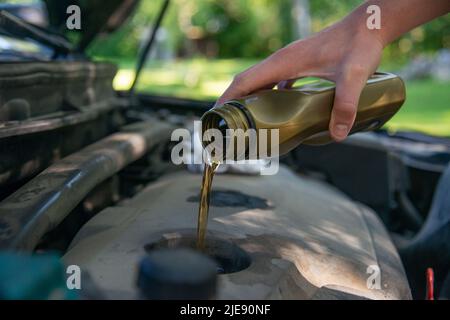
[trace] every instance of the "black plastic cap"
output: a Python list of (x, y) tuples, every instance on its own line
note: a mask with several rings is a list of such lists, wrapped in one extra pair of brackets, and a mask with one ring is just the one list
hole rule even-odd
[(137, 284), (140, 290), (142, 296), (146, 299), (213, 299), (216, 289), (216, 274), (217, 266), (214, 260), (191, 249), (162, 249), (153, 251), (141, 260), (138, 273)]

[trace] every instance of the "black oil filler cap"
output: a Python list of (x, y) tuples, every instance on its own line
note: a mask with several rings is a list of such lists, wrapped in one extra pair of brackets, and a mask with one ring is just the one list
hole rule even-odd
[(161, 300), (170, 299), (210, 299), (214, 298), (216, 289), (216, 276), (217, 264), (209, 257), (191, 249), (163, 249), (152, 251), (140, 261), (137, 280), (137, 286), (139, 287), (141, 295), (145, 299), (157, 299)]

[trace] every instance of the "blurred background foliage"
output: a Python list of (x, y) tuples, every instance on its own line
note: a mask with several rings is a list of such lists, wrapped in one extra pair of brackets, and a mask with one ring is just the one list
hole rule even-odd
[[(232, 77), (292, 41), (312, 33), (317, 32), (341, 19), (364, 1), (357, 0), (329, 1), (325, 0), (172, 0), (158, 36), (158, 42), (149, 58), (138, 84), (138, 90), (154, 94), (189, 98), (215, 100), (231, 81)], [(388, 124), (389, 129), (405, 129), (422, 131), (433, 134), (450, 136), (450, 81), (431, 79), (428, 75), (407, 81), (407, 100), (403, 108)], [(143, 43), (150, 33), (151, 26), (163, 1), (142, 1), (135, 13), (125, 26), (113, 34), (97, 40), (89, 49), (89, 53), (98, 59), (111, 60), (119, 65), (120, 70), (114, 81), (115, 89), (128, 89), (133, 79), (136, 59)], [(417, 59), (433, 59), (439, 50), (450, 47), (450, 15), (446, 15), (413, 30), (387, 47), (384, 51), (380, 70), (399, 72)]]
[[(176, 57), (186, 57), (205, 56), (211, 58), (262, 58), (297, 38), (295, 19), (295, 8), (296, 0), (191, 0), (172, 0), (163, 25), (172, 51)], [(90, 50), (99, 56), (126, 59), (135, 57), (146, 30), (155, 17), (163, 1), (142, 1), (134, 16), (125, 27), (103, 41), (98, 41)], [(385, 60), (389, 62), (402, 63), (419, 54), (432, 53), (441, 48), (450, 47), (450, 16), (447, 15), (415, 29), (388, 47), (385, 54)], [(326, 0), (310, 0), (305, 2), (309, 8), (311, 32), (317, 32), (342, 18), (363, 1), (359, 0), (332, 1)]]

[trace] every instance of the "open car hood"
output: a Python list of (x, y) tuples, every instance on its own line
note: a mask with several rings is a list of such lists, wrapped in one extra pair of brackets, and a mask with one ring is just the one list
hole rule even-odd
[[(3, 61), (7, 54), (11, 61), (11, 57), (20, 60), (27, 58), (45, 60), (48, 54), (44, 52), (48, 49), (55, 49), (54, 59), (60, 53), (82, 54), (86, 48), (99, 34), (112, 32), (119, 28), (134, 11), (140, 0), (111, 0), (107, 1), (95, 0), (42, 0), (44, 1), (30, 4), (0, 4), (0, 50)], [(67, 10), (70, 5), (78, 5), (81, 13), (81, 30), (69, 30), (66, 25), (69, 14)], [(30, 49), (29, 45), (36, 46), (41, 46), (41, 48)]]
[(78, 42), (76, 45), (78, 51), (83, 51), (99, 33), (108, 33), (114, 31), (122, 25), (134, 10), (139, 2), (139, 0), (110, 0), (106, 1), (102, 0), (44, 0), (48, 10), (49, 27), (64, 34), (68, 32), (66, 25), (66, 20), (68, 16), (66, 9), (71, 5), (77, 5), (81, 8), (82, 22), (82, 29), (78, 31), (80, 35)]

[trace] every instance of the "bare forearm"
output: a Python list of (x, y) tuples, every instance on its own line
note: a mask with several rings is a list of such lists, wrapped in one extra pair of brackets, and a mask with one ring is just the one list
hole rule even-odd
[(385, 47), (387, 45), (405, 33), (420, 25), (432, 20), (449, 12), (450, 12), (450, 0), (368, 0), (363, 4), (352, 12), (345, 20), (351, 20), (351, 23), (365, 24), (369, 15), (366, 10), (371, 4), (380, 7), (381, 29), (366, 30), (376, 36)]

